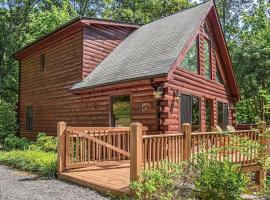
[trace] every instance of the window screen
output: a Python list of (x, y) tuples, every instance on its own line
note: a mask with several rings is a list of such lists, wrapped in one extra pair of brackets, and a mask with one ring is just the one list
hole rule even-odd
[(181, 104), (180, 102), (181, 108), (180, 107), (181, 115), (180, 126), (184, 123), (190, 123), (192, 126), (192, 131), (196, 131), (200, 130), (200, 100), (198, 97), (186, 95), (181, 95), (181, 100), (180, 98)]
[(229, 111), (228, 104), (226, 103), (218, 102), (218, 124), (224, 131), (226, 128), (226, 127), (229, 123)]
[(212, 119), (213, 119), (212, 115), (213, 101), (210, 99), (206, 99), (206, 127), (207, 131), (211, 131), (212, 129)]
[(130, 105), (130, 96), (117, 96), (112, 98), (112, 126), (119, 127), (129, 127), (130, 125), (131, 120)]
[(26, 129), (29, 130), (33, 130), (33, 107), (31, 106), (27, 106), (26, 109)]

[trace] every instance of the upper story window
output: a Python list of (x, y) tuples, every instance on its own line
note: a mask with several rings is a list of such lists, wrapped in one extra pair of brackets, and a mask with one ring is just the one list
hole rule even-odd
[(216, 81), (217, 81), (222, 84), (224, 84), (224, 81), (223, 80), (219, 69), (217, 65), (216, 74)]
[(210, 44), (210, 40), (209, 42), (206, 38), (204, 41), (204, 61), (205, 75), (207, 78), (211, 80), (211, 70), (210, 55), (211, 55), (210, 52), (211, 47)]
[(209, 29), (207, 23), (204, 23), (204, 34), (208, 36), (209, 38)]
[(199, 69), (198, 71), (198, 49), (197, 38), (193, 43), (189, 50), (185, 56), (184, 60), (183, 61), (182, 66), (183, 68), (195, 73), (198, 73)]
[(29, 130), (33, 130), (33, 106), (27, 106), (26, 109), (26, 129)]
[(44, 53), (40, 55), (40, 72), (44, 72), (46, 69), (46, 61), (45, 54)]
[(220, 68), (220, 63), (218, 58), (216, 56), (216, 81), (222, 84), (224, 84), (224, 81), (221, 75)]

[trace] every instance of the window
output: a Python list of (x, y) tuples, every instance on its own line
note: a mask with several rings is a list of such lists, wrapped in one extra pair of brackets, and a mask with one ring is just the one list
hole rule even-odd
[(180, 107), (181, 113), (181, 124), (186, 123), (190, 123), (192, 126), (192, 131), (199, 131), (200, 129), (200, 100), (198, 97), (186, 95), (181, 95), (181, 100), (180, 98), (181, 104), (180, 102), (181, 108)]
[(217, 81), (222, 84), (224, 84), (224, 82), (221, 75), (218, 64), (217, 66), (216, 73), (216, 81)]
[(198, 73), (199, 69), (198, 71), (198, 53), (197, 42), (197, 38), (193, 43), (189, 50), (185, 56), (184, 60), (183, 61), (182, 66), (183, 68), (188, 70), (189, 71), (196, 73)]
[(129, 127), (130, 125), (131, 120), (130, 107), (130, 96), (126, 95), (128, 96), (117, 96), (112, 98), (112, 126), (119, 127)]
[(225, 130), (227, 125), (228, 125), (229, 119), (228, 121), (229, 115), (228, 104), (226, 103), (218, 102), (218, 108), (217, 106), (218, 112), (218, 126), (219, 126), (224, 130)]
[(216, 81), (222, 84), (224, 84), (223, 78), (222, 78), (220, 70), (220, 62), (217, 56), (216, 58)]
[(209, 29), (207, 24), (205, 22), (204, 25), (204, 34), (208, 36), (209, 38)]
[(211, 65), (210, 60), (210, 43), (206, 38), (204, 41), (204, 61), (205, 75), (207, 78), (211, 80), (211, 68), (210, 63)]
[(46, 63), (45, 62), (45, 54), (41, 54), (40, 57), (40, 72), (44, 72), (45, 71), (45, 67)]
[(212, 129), (212, 124), (213, 126), (212, 122), (212, 118), (213, 119), (212, 115), (213, 101), (210, 99), (206, 99), (206, 127), (207, 131), (211, 131)]
[(33, 107), (31, 106), (27, 106), (26, 109), (26, 129), (29, 130), (33, 130)]

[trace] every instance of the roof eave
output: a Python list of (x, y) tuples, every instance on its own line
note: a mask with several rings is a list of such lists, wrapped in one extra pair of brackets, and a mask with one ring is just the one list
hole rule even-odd
[(73, 88), (68, 89), (68, 91), (77, 94), (82, 93), (88, 90), (100, 90), (101, 88), (102, 87), (111, 85), (115, 85), (121, 83), (125, 83), (133, 81), (146, 80), (154, 78), (167, 77), (168, 73), (162, 73), (164, 74), (160, 74), (145, 76), (137, 78), (127, 79), (116, 81), (106, 83), (95, 85), (80, 88), (76, 88), (72, 89)]
[(34, 41), (22, 48), (17, 51), (13, 54), (13, 57), (18, 60), (22, 57), (25, 52), (26, 51), (30, 48), (34, 48), (43, 41), (58, 33), (63, 32), (72, 28), (77, 27), (77, 28), (80, 27), (88, 26), (92, 24), (99, 24), (104, 25), (117, 26), (134, 28), (138, 28), (142, 25), (140, 24), (126, 22), (122, 22), (113, 20), (100, 19), (96, 18), (78, 17), (66, 23), (54, 30), (46, 34)]

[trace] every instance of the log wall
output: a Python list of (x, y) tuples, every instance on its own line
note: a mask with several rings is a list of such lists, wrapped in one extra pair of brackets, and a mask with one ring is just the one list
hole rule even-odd
[[(193, 96), (200, 97), (201, 126), (201, 131), (206, 131), (206, 119), (205, 102), (207, 98), (213, 101), (213, 105), (212, 114), (213, 118), (212, 120), (213, 126), (217, 125), (217, 102), (229, 103), (233, 103), (233, 96), (231, 92), (231, 88), (229, 86), (229, 79), (226, 75), (226, 68), (221, 59), (220, 61), (222, 66), (220, 70), (224, 79), (224, 84), (221, 84), (216, 81), (216, 55), (220, 55), (216, 41), (215, 35), (210, 29), (212, 35), (211, 40), (211, 52), (212, 80), (208, 80), (204, 75), (204, 49), (203, 44), (204, 40), (203, 31), (203, 22), (198, 31), (199, 43), (199, 74), (192, 73), (184, 69), (179, 65), (175, 64), (174, 69), (172, 75), (167, 82), (164, 87), (166, 88), (165, 93), (161, 100), (161, 130), (164, 132), (179, 132), (181, 127), (180, 126), (181, 122), (180, 115), (181, 109), (179, 105), (179, 100), (176, 100), (175, 96), (175, 92), (178, 94), (184, 94)], [(235, 119), (234, 114), (234, 110), (229, 108), (229, 124), (233, 124)]]
[(116, 27), (105, 25), (100, 25), (94, 24), (96, 25), (91, 25), (90, 27), (86, 27), (84, 28), (83, 51), (83, 78), (85, 77), (94, 70), (97, 65), (103, 60), (122, 42), (131, 32), (135, 30), (135, 28), (127, 27)]

